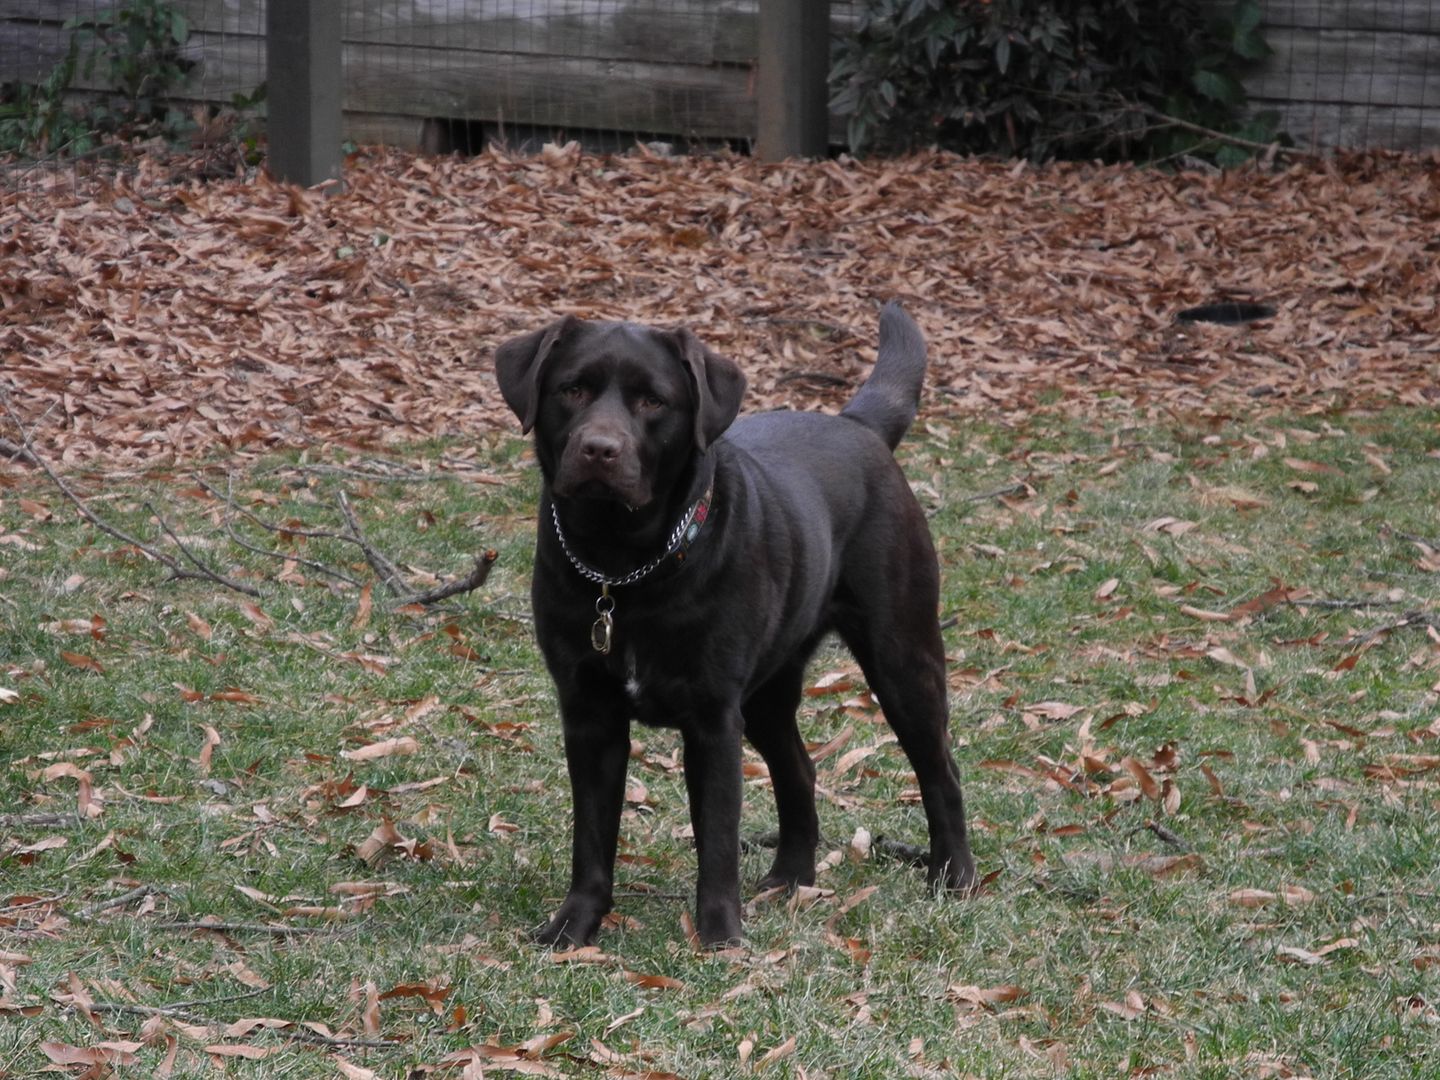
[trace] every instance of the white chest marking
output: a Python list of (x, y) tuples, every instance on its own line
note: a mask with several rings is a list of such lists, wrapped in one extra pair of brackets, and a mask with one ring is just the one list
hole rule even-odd
[(632, 703), (638, 703), (641, 695), (641, 687), (636, 670), (636, 659), (632, 649), (626, 648), (626, 662), (627, 676), (625, 684), (625, 690)]

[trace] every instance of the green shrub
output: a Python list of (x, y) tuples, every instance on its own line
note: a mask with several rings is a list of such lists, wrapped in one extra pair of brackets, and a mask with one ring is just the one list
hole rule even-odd
[(1185, 152), (1209, 152), (1224, 165), (1248, 155), (1243, 149), (1195, 130), (1204, 128), (1258, 142), (1274, 138), (1272, 117), (1244, 118), (1246, 95), (1238, 77), (1245, 64), (1270, 54), (1260, 33), (1258, 0), (1239, 0), (1228, 19), (1219, 16), (1215, 3), (1190, 0), (869, 0), (856, 33), (839, 42), (832, 71), (832, 108), (849, 118), (849, 143), (855, 152), (895, 152), (931, 144), (964, 153), (996, 153), (1040, 160), (1056, 157), (1154, 160)]
[[(109, 136), (136, 138), (171, 134), (185, 119), (168, 113), (165, 99), (181, 85), (191, 64), (179, 55), (190, 34), (184, 14), (165, 0), (127, 0), (90, 17), (70, 19), (64, 24), (70, 35), (66, 54), (38, 84), (11, 83), (0, 89), (0, 152), (40, 155), (85, 154)], [(98, 71), (107, 79), (112, 93), (71, 101), (72, 84), (77, 75), (92, 79)]]

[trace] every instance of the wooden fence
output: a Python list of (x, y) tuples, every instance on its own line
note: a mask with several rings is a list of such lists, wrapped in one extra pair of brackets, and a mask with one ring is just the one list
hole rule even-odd
[(1280, 111), (1283, 127), (1303, 147), (1380, 147), (1409, 150), (1440, 148), (1440, 0), (1269, 0), (1264, 6), (1263, 34), (1275, 52), (1246, 82), (1255, 108)]
[[(466, 138), (557, 132), (624, 132), (621, 145), (640, 135), (707, 142), (755, 138), (761, 0), (342, 0), (345, 136), (357, 142), (380, 141), (412, 147), (447, 148), (461, 122)], [(1265, 33), (1276, 53), (1248, 81), (1257, 106), (1280, 110), (1285, 128), (1304, 146), (1379, 146), (1417, 150), (1440, 146), (1440, 0), (1275, 0), (1267, 5)], [(265, 0), (176, 0), (189, 17), (192, 33), (184, 54), (194, 65), (185, 92), (195, 100), (225, 103), (236, 93), (250, 93), (266, 79)], [(63, 53), (67, 38), (63, 20), (112, 6), (116, 0), (0, 0), (0, 80), (39, 78)], [(833, 0), (830, 20), (841, 29), (851, 23), (861, 0)], [(839, 143), (844, 122), (831, 117), (831, 139)]]

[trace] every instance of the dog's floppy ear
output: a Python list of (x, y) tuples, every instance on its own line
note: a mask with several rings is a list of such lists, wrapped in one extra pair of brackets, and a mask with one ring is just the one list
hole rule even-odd
[(673, 339), (689, 374), (696, 399), (695, 438), (697, 449), (704, 450), (728, 428), (738, 413), (746, 384), (745, 377), (736, 364), (705, 347), (690, 330), (682, 328), (673, 332)]
[(542, 329), (511, 340), (499, 346), (495, 354), (495, 367), (497, 379), (504, 400), (521, 421), (523, 432), (528, 434), (534, 425), (538, 409), (545, 363), (557, 341), (581, 322), (573, 316), (566, 317)]

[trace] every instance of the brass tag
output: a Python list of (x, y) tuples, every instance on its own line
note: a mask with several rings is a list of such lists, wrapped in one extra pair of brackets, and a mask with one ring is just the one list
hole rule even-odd
[(598, 617), (592, 626), (591, 633), (592, 648), (603, 655), (607, 655), (611, 652), (614, 622), (612, 613), (614, 609), (614, 599), (608, 594), (608, 586), (602, 586), (602, 595), (597, 599), (595, 607)]

